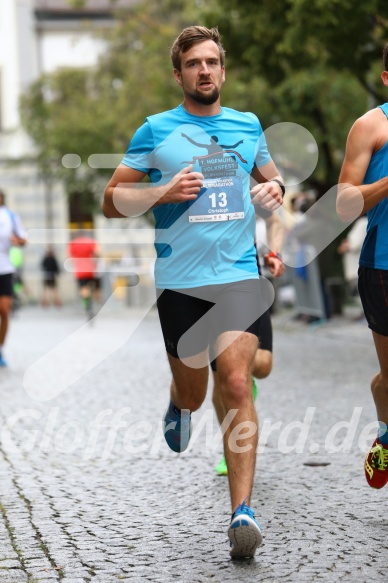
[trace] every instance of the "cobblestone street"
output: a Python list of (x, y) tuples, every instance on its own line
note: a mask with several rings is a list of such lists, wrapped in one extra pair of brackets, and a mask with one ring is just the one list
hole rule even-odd
[(369, 385), (378, 365), (367, 324), (341, 319), (316, 328), (291, 321), (289, 314), (281, 313), (274, 318), (274, 368), (271, 377), (258, 383), (257, 405), (261, 428), (261, 443), (251, 504), (263, 529), (264, 541), (251, 561), (230, 561), (227, 531), (230, 516), (228, 480), (213, 473), (222, 450), (211, 402), (211, 389), (201, 409), (193, 415), (194, 432), (188, 452), (179, 456), (168, 449), (161, 434), (161, 419), (168, 402), (169, 371), (155, 309), (142, 319), (142, 313), (113, 304), (87, 325), (81, 309), (74, 306), (59, 310), (25, 307), (12, 319), (5, 354), (10, 366), (0, 371), (1, 413), (0, 488), (0, 582), (112, 583), (117, 582), (256, 582), (386, 582), (388, 524), (386, 516), (388, 487), (377, 492), (369, 488), (363, 474), (364, 453), (375, 436), (375, 412)]

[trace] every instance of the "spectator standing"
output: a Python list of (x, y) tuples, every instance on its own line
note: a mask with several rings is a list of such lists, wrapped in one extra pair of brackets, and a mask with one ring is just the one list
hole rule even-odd
[(48, 246), (45, 254), (41, 262), (41, 268), (43, 272), (43, 288), (41, 302), (42, 306), (49, 306), (51, 302), (56, 306), (61, 306), (58, 287), (58, 277), (60, 273), (60, 268), (52, 246)]

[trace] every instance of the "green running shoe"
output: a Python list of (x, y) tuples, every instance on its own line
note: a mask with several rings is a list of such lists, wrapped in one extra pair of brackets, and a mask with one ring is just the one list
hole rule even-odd
[(228, 470), (225, 457), (223, 455), (218, 465), (216, 466), (215, 471), (218, 475), (225, 476), (229, 475), (228, 474)]
[[(223, 455), (222, 457), (215, 469), (216, 474), (223, 476), (227, 476), (228, 474), (228, 470), (225, 457)], [(254, 377), (252, 375), (252, 390), (253, 400), (255, 401), (258, 391), (256, 382)]]
[(257, 396), (258, 392), (256, 381), (254, 377), (252, 375), (252, 389), (253, 401), (255, 401)]

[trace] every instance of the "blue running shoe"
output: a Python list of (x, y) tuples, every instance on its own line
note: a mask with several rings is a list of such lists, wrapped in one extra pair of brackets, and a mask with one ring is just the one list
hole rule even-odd
[(0, 352), (0, 367), (6, 367), (7, 365), (7, 363), (2, 356)]
[(228, 531), (228, 535), (231, 546), (230, 554), (233, 559), (253, 558), (256, 550), (262, 543), (263, 539), (260, 524), (255, 520), (254, 512), (249, 506), (245, 506), (245, 500), (236, 510), (233, 514)]
[(179, 453), (185, 451), (188, 446), (191, 434), (191, 415), (189, 410), (184, 409), (180, 410), (171, 401), (163, 419), (163, 428), (165, 440), (172, 451)]

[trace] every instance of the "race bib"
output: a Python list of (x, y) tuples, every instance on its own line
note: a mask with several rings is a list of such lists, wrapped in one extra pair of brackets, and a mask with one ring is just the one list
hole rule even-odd
[(199, 193), (198, 197), (189, 207), (189, 222), (203, 222), (224, 221), (240, 219), (244, 219), (244, 212), (242, 184), (241, 177), (231, 176), (222, 178), (206, 179), (203, 182), (203, 187)]

